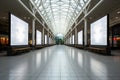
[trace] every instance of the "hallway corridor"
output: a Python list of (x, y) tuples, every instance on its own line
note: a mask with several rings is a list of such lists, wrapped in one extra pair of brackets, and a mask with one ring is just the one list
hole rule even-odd
[(120, 80), (120, 69), (119, 71), (120, 65), (120, 57), (110, 56), (104, 56), (97, 54), (92, 53), (87, 51), (77, 49), (72, 47), (68, 47), (63, 45), (58, 45), (50, 47), (49, 47), (39, 50), (28, 52), (27, 54), (17, 55), (19, 56), (5, 57), (0, 57), (0, 80)]

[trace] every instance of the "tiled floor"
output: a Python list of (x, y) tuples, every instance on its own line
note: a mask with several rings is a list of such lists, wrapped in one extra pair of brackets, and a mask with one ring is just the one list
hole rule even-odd
[(120, 50), (116, 49), (118, 50), (111, 50), (112, 55), (119, 56), (120, 56)]
[(59, 45), (58, 46), (54, 46), (46, 48), (40, 50), (32, 51), (28, 53), (21, 55), (9, 57), (0, 57), (0, 80), (120, 80), (120, 57), (118, 56), (106, 56), (95, 54), (91, 52), (86, 51), (70, 47)]

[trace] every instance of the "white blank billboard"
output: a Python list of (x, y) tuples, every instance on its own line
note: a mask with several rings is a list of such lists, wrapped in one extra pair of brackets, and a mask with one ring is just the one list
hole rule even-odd
[(42, 36), (41, 32), (37, 30), (36, 33), (36, 44), (39, 45), (41, 44), (41, 40)]
[(69, 38), (70, 42), (69, 40), (70, 44), (72, 44), (71, 37)]
[(45, 44), (47, 44), (47, 35), (45, 35)]
[(11, 15), (11, 22), (10, 20), (11, 24), (10, 27), (11, 25), (10, 38), (11, 40), (9, 41), (11, 41), (10, 44), (10, 45), (14, 46), (12, 45), (28, 45), (28, 23), (27, 23), (22, 20), (11, 14), (10, 17)]
[(91, 36), (90, 37), (91, 41), (91, 45), (107, 45), (107, 16), (104, 17), (91, 24)]
[(83, 44), (83, 31), (79, 31), (78, 34), (78, 44), (84, 45)]
[(72, 37), (72, 44), (74, 44), (74, 34)]
[(51, 38), (49, 36), (49, 44), (51, 44)]

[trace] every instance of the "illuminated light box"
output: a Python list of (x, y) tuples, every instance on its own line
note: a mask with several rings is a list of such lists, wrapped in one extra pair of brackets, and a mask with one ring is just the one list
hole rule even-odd
[(10, 44), (11, 46), (20, 45), (28, 45), (28, 23), (26, 23), (26, 22), (11, 14), (10, 15), (10, 25), (11, 23), (10, 28)]
[(74, 44), (74, 34), (72, 37), (72, 44)]
[(105, 45), (103, 46), (107, 45), (107, 27), (108, 29), (107, 20), (107, 16), (104, 16), (104, 17), (98, 20), (93, 23), (92, 23), (90, 27), (91, 27), (91, 36), (90, 37), (91, 41), (91, 45)]
[(49, 44), (51, 44), (51, 38), (49, 36)]
[(51, 44), (51, 38), (49, 36), (49, 44)]
[(69, 40), (70, 44), (72, 44), (71, 37), (69, 38), (70, 42)]
[(36, 30), (36, 45), (41, 45), (41, 41), (42, 35), (40, 31)]
[(45, 35), (45, 44), (47, 44), (47, 35)]
[(79, 31), (78, 34), (78, 44), (83, 45), (83, 31)]

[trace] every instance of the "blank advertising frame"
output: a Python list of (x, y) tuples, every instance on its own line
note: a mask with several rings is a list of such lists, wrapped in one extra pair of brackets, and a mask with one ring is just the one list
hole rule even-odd
[[(9, 46), (14, 47), (15, 46), (16, 47), (28, 46), (29, 45), (29, 41), (28, 40), (29, 40), (29, 24), (23, 20), (14, 15), (15, 14), (9, 13)], [(23, 44), (21, 44), (23, 40), (24, 41), (24, 40), (20, 39), (22, 37), (25, 38), (26, 41)], [(18, 27), (16, 27), (15, 29), (13, 29), (13, 23), (16, 24), (14, 25), (15, 28), (15, 25), (17, 26), (18, 25)], [(19, 23), (24, 23), (25, 25), (22, 24), (18, 25)], [(15, 42), (15, 41), (20, 41), (21, 40), (21, 43), (18, 42)], [(17, 36), (17, 38), (14, 38), (15, 36), (14, 35), (16, 35)], [(13, 30), (17, 30), (17, 31), (14, 32)], [(13, 19), (15, 19), (16, 18), (16, 20), (15, 21)], [(25, 27), (25, 30), (23, 28)], [(19, 28), (18, 30), (17, 28)], [(12, 33), (13, 31), (14, 33)], [(24, 35), (23, 33), (25, 33)], [(26, 37), (26, 35), (28, 36)], [(15, 39), (17, 39), (17, 40), (15, 40)], [(20, 32), (20, 33), (17, 33)], [(14, 38), (14, 39), (11, 38)], [(15, 40), (15, 41), (12, 40)], [(23, 26), (25, 26), (23, 27)], [(22, 33), (22, 32), (24, 32)], [(13, 35), (13, 34), (15, 34)], [(18, 39), (18, 38), (20, 38)], [(25, 32), (26, 31), (26, 32)], [(16, 32), (16, 33), (15, 32)], [(14, 43), (13, 43), (14, 42)]]
[(78, 32), (78, 45), (83, 45), (83, 30), (82, 30)]
[(38, 30), (36, 30), (36, 45), (42, 45), (42, 32)]
[[(92, 23), (91, 22), (90, 29), (90, 46), (93, 47), (97, 47), (101, 48), (102, 47), (106, 47), (106, 53), (107, 55), (111, 55), (110, 47), (109, 38), (109, 14), (106, 15)], [(98, 41), (94, 41), (95, 39), (95, 37)], [(92, 28), (93, 26), (97, 28)], [(92, 39), (93, 37), (94, 39)]]

